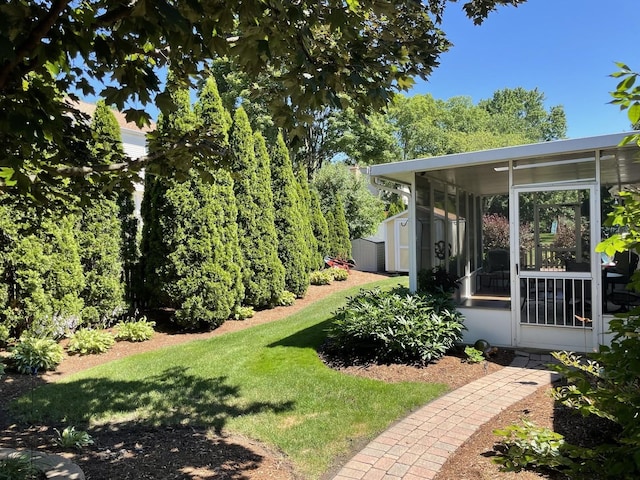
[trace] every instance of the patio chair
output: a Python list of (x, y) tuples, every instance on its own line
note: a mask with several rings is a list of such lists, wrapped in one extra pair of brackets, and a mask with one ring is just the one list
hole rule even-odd
[(509, 251), (502, 249), (495, 249), (487, 252), (487, 268), (486, 272), (489, 274), (489, 286), (491, 287), (500, 282), (500, 286), (504, 288), (508, 286), (510, 267), (510, 256)]

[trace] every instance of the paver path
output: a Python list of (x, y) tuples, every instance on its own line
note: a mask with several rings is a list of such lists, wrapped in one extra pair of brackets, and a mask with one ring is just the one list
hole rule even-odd
[(356, 455), (339, 471), (333, 480), (376, 480), (380, 479), (425, 480), (433, 479), (449, 456), (481, 426), (503, 410), (534, 392), (538, 388), (548, 385), (558, 377), (543, 366), (553, 361), (550, 355), (532, 354), (518, 351), (511, 365), (457, 389), (433, 401), (406, 417), (378, 436)]

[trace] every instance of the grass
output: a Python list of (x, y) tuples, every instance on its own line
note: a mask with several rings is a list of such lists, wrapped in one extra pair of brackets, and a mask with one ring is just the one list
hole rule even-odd
[[(318, 358), (317, 349), (323, 341), (332, 312), (344, 303), (346, 297), (357, 293), (358, 287), (328, 297), (285, 319), (238, 332), (130, 357), (81, 372), (62, 381), (41, 388), (19, 401), (15, 408), (32, 421), (47, 421), (89, 426), (97, 424), (136, 421), (155, 425), (188, 424), (208, 427), (218, 432), (238, 433), (264, 442), (283, 451), (307, 478), (318, 478), (340, 456), (347, 454), (354, 440), (370, 438), (413, 409), (442, 394), (446, 389), (445, 385), (410, 383), (391, 384), (342, 374), (328, 368)], [(398, 278), (369, 285), (396, 286)]]

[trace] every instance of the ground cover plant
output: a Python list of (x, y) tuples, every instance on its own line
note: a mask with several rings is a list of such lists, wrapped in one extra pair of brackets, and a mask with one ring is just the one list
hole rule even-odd
[[(325, 337), (332, 310), (357, 290), (353, 288), (333, 295), (283, 320), (259, 326), (243, 331), (124, 359), (97, 367), (37, 390), (19, 401), (16, 408), (27, 419), (71, 423), (90, 432), (104, 423), (117, 426), (119, 422), (135, 421), (137, 425), (162, 425), (205, 427), (217, 432), (231, 432), (259, 440), (284, 452), (307, 478), (318, 478), (336, 458), (349, 452), (355, 439), (371, 437), (408, 411), (444, 392), (446, 386), (403, 382), (392, 384), (343, 374), (328, 368), (319, 359), (317, 351)], [(389, 279), (383, 285), (397, 285), (397, 279)]]

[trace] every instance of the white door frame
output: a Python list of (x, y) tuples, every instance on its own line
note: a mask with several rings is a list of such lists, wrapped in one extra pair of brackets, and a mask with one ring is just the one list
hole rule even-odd
[[(595, 254), (595, 246), (600, 239), (599, 197), (595, 182), (576, 182), (568, 184), (542, 184), (525, 186), (511, 187), (510, 192), (510, 220), (511, 289), (511, 305), (513, 328), (513, 345), (517, 347), (525, 347), (547, 349), (569, 349), (569, 345), (563, 344), (563, 336), (572, 336), (571, 327), (524, 325), (521, 321), (521, 307), (522, 298), (520, 286), (520, 251), (519, 228), (520, 223), (519, 198), (520, 193), (547, 191), (589, 190), (590, 206), (590, 268), (590, 277), (586, 272), (577, 275), (591, 280), (592, 316), (591, 330), (572, 328), (575, 337), (573, 344), (574, 350), (597, 350), (599, 337), (602, 330), (602, 314), (601, 267), (600, 256)], [(527, 272), (527, 276), (545, 278), (545, 272)], [(567, 276), (567, 272), (555, 272), (559, 278)]]

